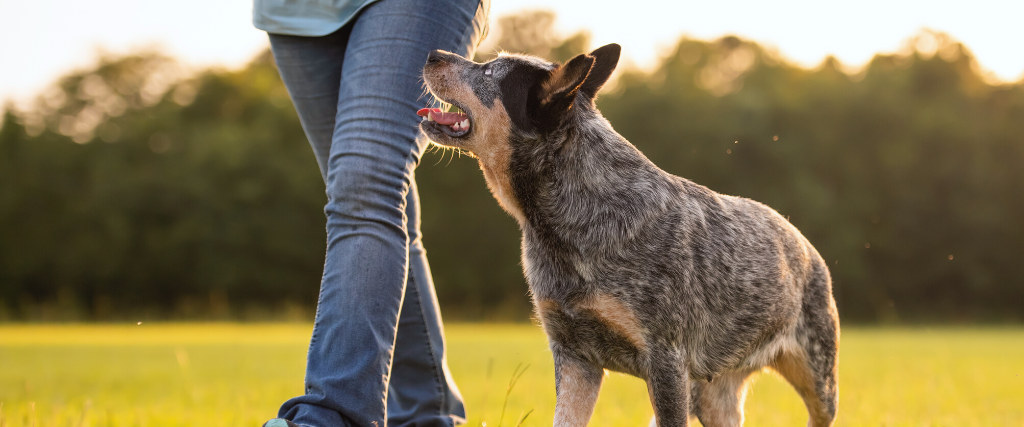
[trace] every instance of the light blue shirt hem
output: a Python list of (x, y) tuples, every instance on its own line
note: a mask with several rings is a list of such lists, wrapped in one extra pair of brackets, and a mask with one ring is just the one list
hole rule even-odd
[(377, 0), (254, 0), (253, 15), (253, 23), (255, 27), (269, 33), (287, 35), (316, 37), (331, 34), (346, 24), (362, 10)]

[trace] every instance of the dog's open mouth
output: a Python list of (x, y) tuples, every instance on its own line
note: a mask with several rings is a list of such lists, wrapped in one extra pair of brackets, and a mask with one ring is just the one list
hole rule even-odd
[(469, 133), (471, 125), (469, 115), (459, 111), (445, 112), (437, 108), (423, 108), (416, 113), (423, 118), (421, 125), (427, 130), (443, 133), (450, 137), (456, 138), (465, 136)]

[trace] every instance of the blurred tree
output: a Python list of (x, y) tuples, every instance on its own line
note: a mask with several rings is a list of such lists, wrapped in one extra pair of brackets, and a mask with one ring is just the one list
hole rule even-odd
[[(0, 192), (0, 308), (17, 318), (59, 318), (87, 314), (94, 318), (123, 317), (141, 312), (222, 315), (227, 304), (280, 307), (288, 301), (309, 306), (315, 301), (323, 248), (322, 185), (316, 165), (268, 54), (262, 55), (241, 72), (210, 71), (175, 85), (168, 71), (176, 68), (171, 60), (152, 53), (116, 59), (104, 59), (96, 69), (68, 76), (42, 98), (38, 107), (22, 116), (22, 125), (9, 113), (0, 132), (3, 177)], [(75, 309), (50, 305), (62, 295)]]

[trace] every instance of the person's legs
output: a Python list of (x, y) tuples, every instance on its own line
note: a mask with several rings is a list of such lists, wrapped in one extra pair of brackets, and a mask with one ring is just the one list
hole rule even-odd
[[(464, 418), (463, 406), (445, 365), (442, 329), (429, 272), (419, 238), (417, 201), (412, 175), (426, 142), (418, 139), (418, 118), (414, 112), (425, 103), (419, 76), (428, 51), (439, 48), (468, 55), (482, 36), (485, 15), (480, 0), (448, 2), (444, 7), (410, 0), (385, 0), (367, 8), (351, 27), (347, 47), (342, 46), (343, 64), (324, 60), (325, 74), (340, 72), (331, 142), (326, 160), (314, 134), (323, 135), (322, 120), (308, 119), (324, 112), (307, 114), (306, 107), (323, 108), (323, 91), (309, 91), (308, 103), (295, 98), (302, 79), (320, 81), (307, 66), (315, 64), (315, 55), (306, 65), (284, 64), (286, 45), (273, 36), (274, 53), (326, 177), (327, 189), (328, 244), (324, 275), (307, 366), (305, 395), (286, 401), (279, 414), (300, 424), (321, 427), (346, 425), (384, 427), (387, 421), (395, 425), (449, 425)], [(325, 48), (323, 55), (337, 54), (339, 47)], [(285, 71), (291, 65), (308, 71)]]

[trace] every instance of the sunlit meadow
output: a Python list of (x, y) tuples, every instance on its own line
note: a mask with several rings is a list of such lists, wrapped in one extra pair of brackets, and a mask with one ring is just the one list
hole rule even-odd
[[(274, 415), (279, 404), (300, 391), (310, 324), (132, 324), (128, 325), (0, 325), (0, 427), (203, 426), (257, 426)], [(1021, 426), (1024, 421), (1024, 328), (936, 328), (902, 329), (846, 328), (843, 332), (840, 365), (840, 426)], [(554, 397), (552, 361), (540, 329), (531, 325), (448, 325), (449, 363), (468, 407), (470, 426), (513, 426), (530, 410), (523, 426), (551, 425)], [(756, 379), (746, 405), (747, 426), (792, 426), (806, 423), (804, 408), (793, 390), (775, 375), (765, 372)], [(591, 426), (644, 426), (652, 414), (643, 382), (612, 372), (605, 383)], [(508, 395), (506, 414), (501, 416), (507, 385), (518, 365), (527, 369)]]

